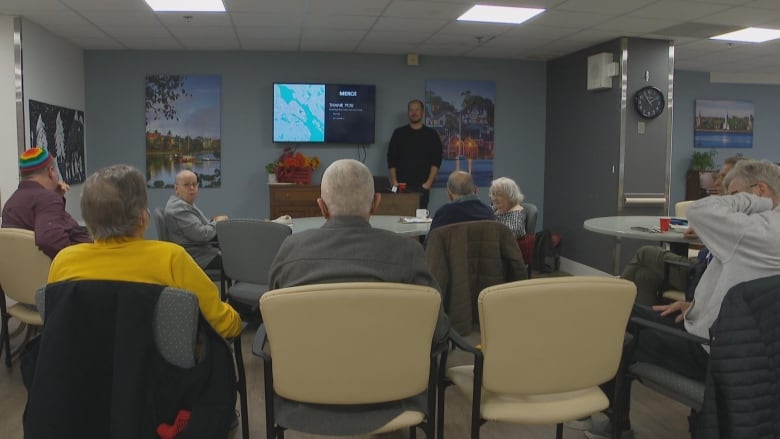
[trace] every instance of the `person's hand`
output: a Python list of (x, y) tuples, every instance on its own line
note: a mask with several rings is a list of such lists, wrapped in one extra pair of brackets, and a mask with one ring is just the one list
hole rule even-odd
[(63, 195), (68, 191), (70, 190), (70, 186), (66, 183), (62, 181), (59, 181), (56, 189), (54, 191), (60, 195)]
[(422, 184), (421, 187), (426, 190), (430, 190), (432, 183), (430, 183), (426, 182)]
[(214, 222), (218, 222), (223, 221), (228, 219), (228, 216), (224, 215), (219, 215), (221, 216), (216, 216), (212, 219)]
[(694, 229), (690, 227), (688, 227), (684, 233), (683, 236), (687, 239), (698, 239), (698, 237)]
[(690, 302), (678, 301), (668, 305), (656, 305), (651, 308), (656, 311), (660, 311), (660, 316), (664, 317), (676, 313), (680, 313), (674, 318), (676, 323), (682, 322), (685, 313), (691, 305)]

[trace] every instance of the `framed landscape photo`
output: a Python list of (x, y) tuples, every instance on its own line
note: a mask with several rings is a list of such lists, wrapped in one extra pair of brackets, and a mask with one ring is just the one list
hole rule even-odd
[(694, 134), (694, 148), (752, 148), (753, 142), (754, 106), (751, 101), (703, 100), (695, 100)]

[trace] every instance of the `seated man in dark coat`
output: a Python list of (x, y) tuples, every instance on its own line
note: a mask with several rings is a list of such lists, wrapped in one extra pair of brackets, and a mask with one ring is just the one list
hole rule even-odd
[(471, 174), (463, 171), (455, 171), (449, 175), (447, 186), (448, 192), (448, 196), (451, 202), (439, 208), (433, 217), (431, 225), (431, 230), (442, 226), (460, 222), (480, 220), (496, 220), (491, 207), (480, 201), (476, 194), (477, 190)]

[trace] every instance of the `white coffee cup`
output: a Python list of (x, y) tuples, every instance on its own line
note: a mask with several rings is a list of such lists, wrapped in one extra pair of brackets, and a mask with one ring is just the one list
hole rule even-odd
[(426, 209), (416, 209), (416, 218), (423, 219), (428, 218), (429, 215), (429, 211)]

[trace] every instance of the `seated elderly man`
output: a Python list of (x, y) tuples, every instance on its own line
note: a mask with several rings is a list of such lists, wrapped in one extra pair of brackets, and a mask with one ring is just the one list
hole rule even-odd
[(239, 334), (242, 327), (239, 315), (231, 306), (221, 301), (218, 289), (187, 252), (179, 246), (168, 242), (142, 239), (150, 220), (147, 205), (146, 183), (143, 174), (135, 168), (125, 165), (114, 165), (100, 170), (90, 176), (84, 186), (81, 201), (81, 211), (88, 228), (96, 242), (74, 245), (62, 250), (52, 262), (48, 283), (77, 280), (110, 280), (147, 283), (170, 286), (190, 291), (197, 296), (201, 313), (216, 331), (224, 337), (233, 337)]
[(435, 213), (432, 220), (430, 229), (432, 230), (438, 227), (461, 222), (480, 220), (496, 220), (492, 208), (480, 201), (476, 194), (477, 190), (471, 174), (463, 171), (454, 171), (449, 175), (447, 185), (449, 202), (438, 209)]
[(27, 229), (34, 232), (36, 245), (44, 253), (53, 259), (61, 249), (73, 244), (91, 242), (87, 230), (80, 226), (65, 209), (64, 193), (69, 189), (68, 185), (61, 181), (53, 159), (46, 149), (34, 147), (23, 152), (19, 159), (19, 168), (21, 179), (18, 188), (7, 200), (2, 211), (2, 227)]
[[(662, 316), (676, 316), (677, 322), (684, 322), (685, 331), (709, 339), (709, 330), (719, 314), (724, 297), (731, 288), (740, 283), (777, 274), (780, 270), (780, 194), (780, 167), (768, 161), (743, 160), (738, 162), (725, 178), (726, 195), (708, 197), (698, 200), (689, 207), (687, 216), (690, 224), (710, 252), (712, 257), (695, 290), (692, 302), (677, 302), (670, 305), (657, 305), (652, 308)], [(708, 348), (650, 329), (639, 332), (635, 360), (656, 364), (690, 378), (704, 381), (709, 358)], [(601, 425), (585, 435), (591, 438), (603, 438), (610, 429)], [(623, 438), (632, 438), (629, 421), (625, 418)]]
[[(691, 296), (697, 284), (708, 255), (708, 250), (704, 249), (700, 251), (699, 258), (689, 261), (694, 264), (699, 264), (690, 273), (687, 269), (675, 266), (670, 267), (668, 285), (664, 285), (664, 279), (665, 261), (670, 260), (674, 262), (686, 262), (688, 258), (671, 252), (659, 246), (644, 246), (639, 248), (627, 265), (621, 275), (622, 278), (634, 282), (637, 287), (637, 293), (636, 302), (645, 305), (655, 305), (658, 301), (658, 295), (662, 288), (671, 287), (677, 290), (686, 291), (686, 295)], [(715, 182), (719, 195), (725, 194), (724, 180), (726, 176), (734, 167), (736, 163), (745, 158), (734, 156), (725, 159)], [(689, 227), (685, 237), (697, 238), (694, 227)], [(687, 283), (688, 289), (684, 288)]]
[[(379, 205), (381, 195), (374, 192), (373, 177), (367, 167), (358, 161), (345, 159), (333, 162), (324, 172), (321, 185), (321, 195), (317, 202), (326, 221), (322, 228), (297, 233), (290, 236), (282, 243), (269, 272), (269, 287), (273, 289), (312, 284), (344, 282), (393, 282), (429, 286), (439, 290), (439, 286), (428, 269), (424, 252), (419, 243), (389, 231), (373, 228), (369, 223), (369, 218)], [(436, 341), (445, 341), (449, 326), (445, 315), (441, 311), (434, 337)]]
[(219, 249), (214, 245), (217, 234), (216, 229), (216, 222), (228, 219), (228, 216), (217, 216), (209, 220), (204, 214), (194, 203), (198, 194), (198, 183), (196, 174), (188, 170), (183, 170), (176, 175), (174, 184), (175, 194), (171, 195), (164, 210), (165, 223), (170, 241), (182, 245), (203, 269), (216, 268), (221, 268), (221, 260)]

